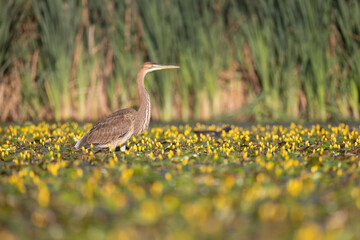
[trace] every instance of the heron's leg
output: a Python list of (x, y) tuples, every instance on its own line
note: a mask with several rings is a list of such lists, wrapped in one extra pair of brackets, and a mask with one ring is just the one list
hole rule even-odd
[(125, 144), (121, 146), (120, 149), (122, 152), (125, 152), (126, 148), (126, 145)]

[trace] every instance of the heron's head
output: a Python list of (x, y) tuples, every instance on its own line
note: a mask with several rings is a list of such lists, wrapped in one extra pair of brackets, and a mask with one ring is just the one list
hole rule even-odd
[(169, 69), (180, 68), (179, 66), (167, 65), (163, 65), (150, 62), (147, 62), (143, 64), (142, 68), (146, 73), (158, 70)]

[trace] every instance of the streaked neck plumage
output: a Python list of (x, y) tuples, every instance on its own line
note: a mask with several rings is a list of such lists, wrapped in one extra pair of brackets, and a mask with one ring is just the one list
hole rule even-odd
[(142, 132), (148, 128), (150, 120), (151, 114), (151, 106), (150, 97), (144, 85), (144, 81), (145, 75), (150, 71), (143, 70), (143, 69), (138, 73), (137, 78), (137, 87), (139, 99), (139, 107), (137, 111), (135, 122), (135, 134), (138, 135)]

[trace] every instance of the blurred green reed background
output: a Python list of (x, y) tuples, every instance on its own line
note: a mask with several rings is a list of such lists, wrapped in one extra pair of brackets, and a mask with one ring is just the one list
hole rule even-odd
[(316, 121), (359, 120), (360, 60), (360, 4), (358, 0), (220, 0), (216, 1), (170, 0), (149, 1), (145, 0), (106, 0), (102, 1), (88, 0), (77, 1), (65, 0), (0, 0), (0, 121), (49, 120), (61, 120), (72, 119), (84, 121), (95, 120), (118, 109), (137, 106), (136, 75), (143, 62), (148, 61), (182, 66), (178, 71), (165, 71), (149, 74), (145, 82), (153, 101), (152, 116), (155, 121), (220, 119), (249, 121), (286, 121), (299, 120)]

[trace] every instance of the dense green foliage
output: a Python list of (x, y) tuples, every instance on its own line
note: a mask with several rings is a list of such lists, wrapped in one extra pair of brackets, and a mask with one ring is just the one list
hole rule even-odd
[(80, 1), (62, 0), (32, 1), (23, 0), (0, 1), (0, 98), (1, 120), (50, 119), (73, 119), (83, 120), (96, 119), (117, 109), (136, 105), (136, 93), (135, 82), (136, 74), (142, 63), (147, 60), (164, 64), (176, 64), (182, 66), (179, 72), (170, 71), (158, 73), (148, 76), (147, 84), (153, 103), (153, 118), (159, 120), (172, 120), (207, 119), (224, 115), (237, 118), (263, 120), (267, 119), (280, 120), (305, 119), (322, 121), (327, 120), (352, 119), (359, 120), (360, 58), (360, 3), (356, 0), (272, 0), (246, 1), (226, 0), (217, 1), (169, 0)]
[[(360, 162), (359, 157), (360, 129), (343, 124), (336, 126), (304, 126), (293, 124), (289, 126), (250, 126), (246, 128), (231, 126), (231, 131), (225, 132), (215, 126), (163, 126), (155, 127), (129, 142), (126, 152), (99, 151), (94, 149), (75, 151), (73, 138), (82, 136), (92, 125), (79, 127), (77, 123), (53, 124), (42, 123), (35, 125), (16, 125), (0, 128), (0, 239), (92, 239), (96, 240), (135, 239), (190, 239), (323, 240), (355, 240), (360, 238), (359, 226), (360, 222)], [(219, 132), (218, 137), (203, 135), (205, 129)]]

